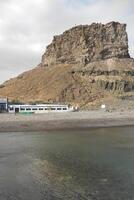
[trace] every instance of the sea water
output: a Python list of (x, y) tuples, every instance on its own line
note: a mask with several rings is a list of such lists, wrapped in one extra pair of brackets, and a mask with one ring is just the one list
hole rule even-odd
[(130, 200), (134, 200), (134, 127), (117, 127), (115, 128), (99, 128), (72, 130), (52, 131), (21, 133), (0, 133), (0, 200), (80, 200)]

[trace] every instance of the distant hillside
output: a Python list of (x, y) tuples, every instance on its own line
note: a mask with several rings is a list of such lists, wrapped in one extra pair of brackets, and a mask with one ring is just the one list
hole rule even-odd
[(3, 83), (0, 87), (0, 96), (7, 97), (12, 100), (16, 100), (28, 102), (49, 102), (65, 102), (77, 105), (82, 108), (87, 108), (94, 105), (98, 105), (106, 100), (112, 102), (117, 99), (122, 98), (134, 97), (134, 59), (131, 59), (128, 52), (128, 42), (126, 30), (126, 25), (114, 22), (112, 22), (105, 25), (92, 23), (94, 24), (84, 26), (80, 25), (69, 30), (58, 36), (55, 36), (52, 43), (48, 46), (46, 51), (42, 57), (42, 61), (40, 65), (29, 71), (22, 74), (17, 77)]

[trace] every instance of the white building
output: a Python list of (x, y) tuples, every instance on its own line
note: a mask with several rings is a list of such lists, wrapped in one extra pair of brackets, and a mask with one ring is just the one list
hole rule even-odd
[(67, 112), (74, 111), (74, 108), (71, 106), (66, 105), (54, 104), (39, 104), (37, 105), (9, 105), (8, 110), (9, 113), (20, 113), (25, 114), (30, 113), (28, 114), (33, 113), (41, 113), (56, 112)]

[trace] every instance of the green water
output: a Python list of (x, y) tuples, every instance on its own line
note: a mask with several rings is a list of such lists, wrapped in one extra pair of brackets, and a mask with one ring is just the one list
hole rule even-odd
[(74, 130), (54, 131), (30, 133), (0, 133), (0, 200), (80, 200), (134, 200), (134, 127), (119, 127), (117, 128), (102, 128), (82, 130)]

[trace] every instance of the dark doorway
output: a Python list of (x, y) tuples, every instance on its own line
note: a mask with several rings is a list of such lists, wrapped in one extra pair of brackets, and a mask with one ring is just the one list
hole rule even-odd
[(19, 113), (19, 108), (15, 108), (15, 113)]

